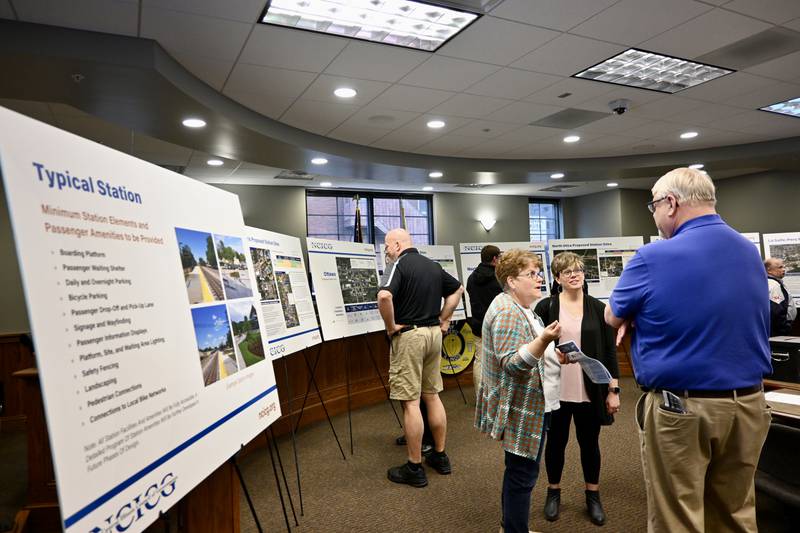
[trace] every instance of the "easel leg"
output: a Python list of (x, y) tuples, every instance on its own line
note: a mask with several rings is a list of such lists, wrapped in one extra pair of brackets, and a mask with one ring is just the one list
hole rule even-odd
[(230, 459), (230, 461), (233, 465), (240, 482), (240, 484), (243, 490), (249, 507), (259, 533), (264, 533), (262, 528), (253, 503), (239, 467), (238, 463), (236, 459), (236, 453)]
[[(294, 424), (290, 417), (289, 423), (291, 432), (292, 443), (295, 465), (300, 506), (301, 516), (304, 516), (304, 510), (300, 474), (300, 469), (297, 450)], [(287, 396), (289, 399), (289, 406), (291, 406), (291, 391), (288, 370), (288, 363), (285, 357), (283, 359), (283, 364)]]
[(318, 395), (322, 407), (341, 454), (343, 460), (347, 460), (340, 443), (340, 441), (334, 427), (323, 398), (314, 376), (314, 372), (319, 359), (319, 350), (318, 352), (314, 370), (312, 369), (303, 351), (303, 357), (310, 375), (311, 382)]
[(290, 506), (296, 526), (299, 526), (291, 495), (286, 477), (284, 468), (282, 462), (277, 441), (275, 438), (273, 429), (271, 426), (269, 429), (271, 439), (274, 445), (277, 459), (280, 468), (283, 481), (286, 491)]
[(286, 527), (288, 532), (291, 532), (291, 529), (286, 509), (285, 503), (281, 486), (273, 454), (272, 447), (272, 442), (265, 430), (264, 435), (266, 439), (269, 451), (270, 457), (271, 462), (276, 484), (276, 486), (280, 499)]
[[(322, 348), (322, 344), (320, 344), (317, 350), (314, 362), (313, 369), (307, 382), (306, 390), (299, 414), (297, 421), (294, 428), (295, 433), (297, 431), (304, 412), (305, 405), (306, 405), (312, 382), (313, 376), (317, 366)], [(308, 361), (306, 357), (305, 351), (303, 349), (302, 353), (303, 357), (306, 361), (306, 365), (308, 366)]]
[(388, 401), (400, 428), (403, 428), (402, 423), (397, 413), (394, 405), (390, 397), (389, 390), (384, 382), (381, 374), (374, 357), (373, 352), (369, 343), (367, 339), (367, 334), (364, 334), (362, 337), (367, 347), (369, 355), (376, 373), (385, 392)]
[(350, 363), (350, 352), (345, 345), (345, 355), (346, 377), (347, 405), (348, 418), (349, 436), (351, 457), (354, 453), (354, 447), (352, 427), (351, 395)]

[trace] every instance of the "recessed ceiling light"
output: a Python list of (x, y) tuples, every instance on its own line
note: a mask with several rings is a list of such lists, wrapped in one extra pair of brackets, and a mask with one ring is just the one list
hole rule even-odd
[(678, 58), (670, 57), (632, 48), (572, 76), (582, 78), (668, 93), (674, 93), (712, 80), (735, 71)]
[(427, 127), (431, 128), (432, 129), (438, 129), (443, 128), (446, 124), (444, 121), (440, 120), (432, 120), (427, 122)]
[(554, 173), (550, 175), (550, 178), (553, 179), (560, 179), (565, 177), (565, 175), (566, 174), (558, 172), (560, 173)]
[(697, 163), (699, 164), (695, 164), (689, 165), (689, 167), (687, 168), (698, 170), (704, 168), (704, 164)]
[(324, 0), (271, 0), (261, 22), (267, 24), (283, 26), (427, 51), (434, 51), (460, 32), (480, 16), (476, 14), (412, 0), (366, 1), (348, 2)]
[(761, 110), (781, 114), (800, 118), (800, 97), (796, 98), (761, 108)]
[(326, 181), (320, 183), (320, 186), (325, 187), (330, 187), (332, 186), (332, 182)]
[(433, 187), (431, 186), (426, 186), (421, 190), (426, 191), (432, 191), (433, 189)]
[(610, 182), (606, 184), (607, 187), (611, 187), (611, 188), (619, 186), (617, 182)]
[(347, 87), (341, 87), (336, 89), (335, 89), (334, 93), (337, 97), (342, 98), (354, 98), (357, 94), (357, 90)]
[(202, 128), (206, 126), (206, 122), (204, 120), (197, 118), (187, 118), (182, 121), (183, 125), (190, 128)]
[(207, 161), (207, 165), (216, 167), (223, 166), (224, 164), (223, 160), (217, 159), (210, 159)]
[(580, 136), (576, 135), (570, 135), (565, 137), (564, 136), (563, 141), (566, 143), (574, 143), (579, 141), (580, 140)]
[(699, 133), (695, 131), (686, 131), (688, 132), (681, 133), (680, 136), (681, 139), (691, 139), (696, 137), (700, 134)]
[(433, 171), (428, 174), (428, 176), (431, 178), (439, 178), (443, 177), (443, 172), (439, 171)]
[(328, 159), (320, 157), (316, 157), (316, 158), (311, 159), (311, 163), (315, 165), (323, 165), (328, 163)]

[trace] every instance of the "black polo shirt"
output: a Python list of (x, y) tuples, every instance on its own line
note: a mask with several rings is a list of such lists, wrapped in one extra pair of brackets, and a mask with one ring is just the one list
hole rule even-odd
[(389, 291), (392, 296), (396, 324), (423, 326), (439, 325), (439, 317), (442, 306), (442, 299), (457, 291), (461, 284), (458, 280), (443, 270), (439, 264), (419, 254), (417, 248), (408, 248), (401, 253), (398, 259), (390, 268), (380, 289)]

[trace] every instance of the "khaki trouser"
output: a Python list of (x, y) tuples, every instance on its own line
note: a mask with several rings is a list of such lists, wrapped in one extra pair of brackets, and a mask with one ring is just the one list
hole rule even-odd
[(661, 409), (662, 397), (658, 392), (648, 392), (636, 404), (636, 421), (639, 428), (642, 461), (647, 495), (649, 533), (757, 532), (754, 480), (755, 471), (771, 420), (771, 414), (762, 392), (734, 398), (682, 398), (687, 414), (677, 414)]
[(479, 392), (481, 380), (482, 364), (481, 366), (482, 348), (482, 338), (475, 336), (474, 341), (475, 349), (473, 357), (473, 379), (475, 394), (477, 399)]
[(394, 400), (408, 401), (420, 399), (421, 393), (434, 394), (443, 391), (443, 382), (440, 369), (442, 342), (442, 333), (440, 327), (436, 326), (420, 327), (394, 336), (391, 340), (389, 378), (390, 398)]

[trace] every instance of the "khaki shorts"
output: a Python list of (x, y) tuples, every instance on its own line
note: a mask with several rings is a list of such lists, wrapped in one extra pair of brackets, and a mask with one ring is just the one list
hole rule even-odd
[(421, 327), (393, 336), (391, 345), (389, 377), (390, 395), (391, 399), (405, 401), (420, 399), (421, 393), (438, 393), (444, 388), (440, 369), (442, 338), (441, 330), (438, 326)]

